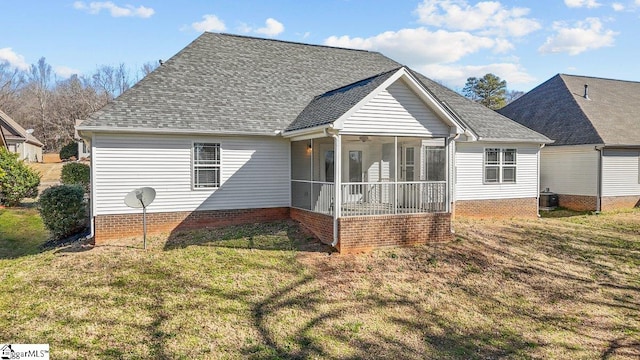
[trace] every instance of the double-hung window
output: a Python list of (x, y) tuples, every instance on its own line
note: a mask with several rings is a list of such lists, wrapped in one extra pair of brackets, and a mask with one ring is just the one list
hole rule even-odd
[(194, 143), (193, 148), (193, 161), (192, 165), (193, 169), (193, 188), (218, 188), (220, 185), (221, 163), (221, 158), (220, 143)]
[(484, 183), (516, 183), (517, 150), (512, 148), (486, 148), (484, 154)]

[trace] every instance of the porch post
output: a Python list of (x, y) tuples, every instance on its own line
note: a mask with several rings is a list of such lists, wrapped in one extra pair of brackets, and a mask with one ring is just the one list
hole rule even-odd
[(337, 134), (339, 135), (334, 136), (334, 181), (335, 187), (334, 192), (334, 214), (335, 226), (337, 226), (337, 219), (341, 217), (342, 191), (341, 187), (342, 183), (341, 174), (342, 176), (341, 167), (342, 158), (341, 151), (341, 135)]
[(394, 162), (395, 166), (394, 187), (394, 214), (397, 214), (398, 206), (398, 190), (400, 165), (400, 160), (398, 156), (398, 137), (394, 135)]
[(339, 219), (341, 216), (342, 194), (341, 183), (342, 185), (341, 174), (341, 164), (342, 160), (341, 149), (341, 134), (333, 135), (334, 141), (334, 190), (333, 235), (333, 241), (331, 245), (335, 247), (339, 241)]
[(451, 169), (452, 169), (451, 162), (450, 150), (451, 142), (451, 138), (445, 138), (445, 160), (446, 178), (445, 176), (446, 182), (446, 190), (445, 192), (447, 196), (446, 203), (446, 212), (451, 212), (451, 193), (452, 195), (451, 187), (451, 183), (453, 175)]

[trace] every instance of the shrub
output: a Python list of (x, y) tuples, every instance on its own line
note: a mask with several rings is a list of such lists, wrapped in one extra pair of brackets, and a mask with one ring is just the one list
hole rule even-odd
[(38, 187), (40, 183), (40, 175), (32, 169), (27, 166), (24, 162), (18, 159), (18, 154), (11, 153), (4, 148), (0, 148), (0, 204), (8, 206), (17, 206), (23, 198), (35, 198), (38, 194)]
[(44, 224), (48, 228), (54, 239), (61, 239), (77, 233), (85, 229), (88, 221), (87, 214), (87, 205), (84, 199), (84, 189), (79, 185), (59, 185), (47, 189), (42, 192), (39, 202), (39, 210)]
[(78, 146), (76, 142), (71, 142), (61, 148), (59, 155), (61, 160), (68, 160), (72, 158), (73, 157), (77, 159), (78, 157)]
[(61, 182), (67, 185), (71, 185), (75, 184), (83, 186), (85, 192), (87, 192), (89, 188), (90, 176), (90, 168), (88, 165), (80, 163), (68, 163), (63, 166), (61, 172)]

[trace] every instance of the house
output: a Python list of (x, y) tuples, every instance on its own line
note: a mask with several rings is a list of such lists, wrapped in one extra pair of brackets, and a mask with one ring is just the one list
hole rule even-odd
[[(77, 159), (79, 160), (88, 159), (90, 158), (90, 150), (85, 141), (78, 133), (77, 129), (76, 128), (74, 135), (74, 139), (77, 144), (78, 149), (77, 151), (78, 155)], [(80, 119), (76, 119), (75, 122), (75, 127), (79, 126), (82, 122), (82, 120)]]
[(32, 135), (33, 129), (26, 130), (5, 113), (0, 110), (0, 131), (2, 134), (3, 141), (8, 150), (11, 152), (19, 154), (19, 158), (32, 162), (42, 162), (43, 158), (42, 152), (43, 144)]
[(6, 141), (5, 136), (3, 131), (0, 131), (0, 148), (4, 148), (4, 149), (8, 150), (8, 146)]
[(80, 135), (90, 144), (92, 160), (92, 214), (96, 244), (127, 235), (139, 235), (141, 219), (139, 212), (124, 206), (123, 197), (136, 187), (152, 186), (158, 195), (146, 211), (150, 232), (289, 218), (299, 221), (323, 241), (346, 253), (375, 247), (422, 243), (451, 239), (451, 215), (537, 216), (539, 148), (551, 140), (474, 102), (376, 52), (322, 46), (206, 32), (164, 64), (77, 127)]
[(504, 115), (555, 140), (552, 145), (544, 148), (541, 153), (541, 188), (557, 193), (560, 206), (578, 210), (610, 210), (640, 206), (640, 119), (637, 115), (640, 111), (640, 82), (635, 82), (574, 75), (558, 74), (499, 111)]

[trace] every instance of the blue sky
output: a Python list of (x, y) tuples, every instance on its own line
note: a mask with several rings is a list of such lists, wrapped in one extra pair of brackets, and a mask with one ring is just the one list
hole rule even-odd
[(322, 44), (378, 51), (456, 90), (460, 90), (467, 77), (493, 72), (508, 82), (509, 89), (526, 91), (558, 73), (564, 73), (640, 81), (639, 40), (640, 0), (569, 0), (509, 1), (433, 0), (411, 1), (356, 0), (194, 1), (119, 0), (107, 1), (70, 1), (0, 0), (3, 23), (0, 29), (0, 62), (9, 62), (11, 67), (24, 69), (44, 56), (61, 79), (73, 73), (89, 73), (101, 64), (115, 65), (122, 63), (137, 69), (146, 62), (168, 59), (205, 31), (223, 32), (315, 44)]

